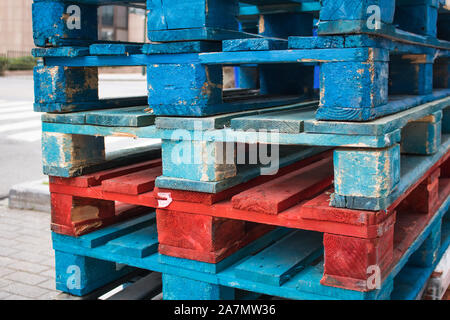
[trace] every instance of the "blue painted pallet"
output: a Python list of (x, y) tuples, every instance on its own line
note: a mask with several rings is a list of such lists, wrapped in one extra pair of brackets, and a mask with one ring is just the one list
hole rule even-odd
[[(69, 68), (57, 66), (53, 67), (48, 67), (40, 64), (34, 68), (34, 91), (35, 97), (34, 110), (38, 112), (56, 112), (60, 113), (69, 112), (134, 106), (145, 105), (147, 102), (147, 97), (111, 98), (112, 99), (99, 99), (98, 78), (98, 72), (97, 68), (88, 67), (76, 68)], [(70, 50), (64, 53), (71, 55)]]
[[(241, 289), (253, 292), (293, 299), (399, 299), (414, 299), (420, 292), (442, 254), (450, 244), (450, 238), (448, 233), (450, 197), (444, 203), (396, 264), (379, 289), (368, 292), (359, 292), (320, 285), (323, 272), (323, 261), (314, 259), (321, 246), (321, 237), (308, 231), (281, 229), (276, 230), (262, 237), (218, 264), (211, 264), (159, 255), (157, 251), (157, 239), (153, 214), (148, 215), (77, 238), (53, 234), (53, 246), (55, 250), (57, 289), (76, 295), (83, 295), (98, 288), (98, 275), (103, 274), (101, 284), (122, 274), (114, 269), (116, 263), (163, 273), (163, 293), (165, 299), (234, 299), (234, 289)], [(411, 263), (415, 253), (433, 236), (435, 230), (442, 230), (440, 250), (429, 267), (418, 268)], [(74, 275), (82, 276), (73, 286)], [(406, 277), (412, 274), (417, 275), (405, 281)]]
[(137, 8), (145, 8), (145, 0), (130, 1), (124, 0), (77, 0), (73, 1), (59, 0), (34, 0), (32, 5), (33, 35), (35, 45), (40, 47), (72, 45), (83, 45), (106, 41), (100, 41), (98, 37), (98, 23), (97, 8), (103, 5), (122, 5), (133, 6)]
[[(153, 121), (153, 116), (146, 114), (145, 110), (134, 110), (124, 118), (126, 110), (114, 112), (108, 111), (80, 113), (74, 113), (68, 116), (52, 115), (44, 116), (43, 130), (48, 139), (44, 139), (44, 150), (56, 150), (65, 143), (53, 142), (56, 138), (67, 142), (74, 136), (96, 137), (110, 135), (162, 139), (164, 175), (156, 180), (158, 187), (214, 193), (219, 192), (255, 177), (263, 166), (241, 166), (234, 160), (225, 166), (220, 163), (220, 158), (210, 158), (212, 154), (219, 154), (225, 143), (266, 143), (274, 145), (296, 145), (313, 146), (318, 153), (323, 149), (316, 147), (337, 147), (335, 154), (335, 175), (340, 178), (335, 180), (335, 189), (334, 206), (376, 210), (386, 208), (392, 201), (398, 189), (401, 171), (400, 152), (412, 154), (432, 155), (425, 166), (432, 165), (448, 152), (447, 110), (450, 105), (450, 98), (444, 98), (415, 107), (385, 118), (366, 123), (323, 122), (314, 120), (314, 115), (311, 109), (312, 103), (277, 108), (272, 112), (262, 111), (198, 119), (159, 118), (159, 128), (154, 125), (139, 126), (138, 121)], [(193, 150), (203, 161), (185, 162), (186, 155), (191, 159)], [(365, 159), (365, 166), (355, 166), (354, 162), (361, 157)], [(428, 96), (419, 98), (408, 98), (409, 103), (416, 103), (422, 99), (430, 99)], [(47, 157), (61, 152), (52, 153), (44, 152), (44, 161), (52, 163), (56, 161), (47, 161)], [(258, 132), (262, 128), (266, 130), (271, 128), (280, 130), (271, 134), (264, 131)], [(293, 161), (299, 158), (282, 156), (281, 166), (287, 158)], [(297, 148), (297, 153), (302, 154), (308, 150)], [(355, 183), (355, 176), (360, 177), (361, 185)], [(219, 129), (214, 128), (231, 125), (231, 128)], [(439, 93), (445, 96), (449, 92), (443, 91)], [(226, 155), (228, 151), (222, 149), (222, 154)], [(188, 152), (179, 153), (180, 149)], [(205, 159), (213, 160), (205, 163)], [(437, 93), (431, 97), (438, 97)]]
[[(407, 102), (390, 103), (388, 94), (433, 95), (433, 81), (436, 88), (448, 88), (450, 73), (447, 65), (450, 54), (450, 42), (440, 42), (439, 47), (427, 42), (415, 42), (400, 34), (393, 39), (363, 35), (320, 37), (291, 37), (289, 41), (290, 50), (279, 49), (286, 47), (286, 41), (269, 38), (229, 40), (223, 43), (223, 52), (200, 52), (200, 50), (215, 50), (198, 42), (189, 42), (185, 44), (160, 44), (143, 47), (147, 54), (122, 54), (78, 56), (67, 56), (75, 51), (62, 51), (59, 57), (54, 51), (44, 61), (49, 74), (53, 67), (85, 67), (88, 73), (90, 67), (127, 65), (147, 65), (147, 76), (149, 91), (149, 102), (156, 115), (202, 116), (275, 106), (314, 96), (313, 83), (314, 69), (312, 65), (321, 63), (320, 107), (316, 115), (317, 120), (365, 121), (401, 111), (412, 106)], [(241, 94), (229, 96), (222, 89), (222, 65), (259, 65), (260, 83), (260, 96), (245, 97)], [(46, 97), (46, 78), (38, 82), (43, 82), (42, 94), (38, 91), (37, 97)], [(82, 87), (84, 93), (89, 92), (88, 88)]]
[[(124, 4), (148, 9), (148, 36), (150, 40), (159, 42), (197, 40), (219, 40), (250, 37), (255, 37), (255, 34), (247, 34), (239, 30), (238, 19), (245, 21), (248, 17), (259, 16), (269, 19), (290, 16), (310, 17), (320, 15), (319, 34), (371, 33), (391, 36), (395, 31), (394, 25), (398, 25), (406, 31), (435, 40), (438, 32), (437, 24), (439, 0), (417, 1), (413, 3), (399, 0), (366, 0), (355, 3), (350, 0), (302, 1), (246, 1), (247, 5), (239, 5), (239, 1), (197, 0), (186, 3), (172, 0), (122, 1), (91, 1), (79, 0), (74, 2), (45, 0), (35, 0), (33, 7), (33, 27), (36, 46), (61, 45), (75, 45), (98, 42), (96, 8), (103, 4)], [(76, 4), (83, 13), (82, 19), (72, 19), (79, 13), (70, 6)], [(383, 8), (378, 14), (379, 18), (375, 20), (377, 12), (373, 5)], [(275, 27), (282, 27), (281, 18)], [(313, 28), (312, 20), (309, 26), (310, 32)], [(291, 27), (291, 32), (299, 32)]]

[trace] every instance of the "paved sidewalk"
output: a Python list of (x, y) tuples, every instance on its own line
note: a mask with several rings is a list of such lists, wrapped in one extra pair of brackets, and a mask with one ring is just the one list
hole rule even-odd
[(59, 293), (55, 290), (54, 267), (54, 256), (51, 244), (51, 234), (49, 229), (50, 223), (50, 214), (41, 212), (11, 209), (7, 207), (8, 199), (0, 201), (0, 300), (8, 300), (17, 299), (21, 300), (30, 299), (38, 299), (43, 300), (52, 299)]

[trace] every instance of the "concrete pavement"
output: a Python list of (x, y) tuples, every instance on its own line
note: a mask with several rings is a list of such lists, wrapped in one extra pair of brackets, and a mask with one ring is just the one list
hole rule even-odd
[[(14, 76), (10, 77), (0, 77), (0, 164), (0, 199), (5, 198), (13, 185), (25, 182), (43, 179), (41, 160), (41, 148), (40, 144), (41, 132), (40, 114), (33, 112), (34, 93), (32, 76)], [(114, 97), (142, 96), (147, 94), (145, 77), (138, 74), (116, 74), (112, 75), (106, 74), (100, 76), (99, 87), (99, 94), (101, 98)], [(106, 147), (108, 152), (125, 147), (132, 147), (142, 143), (128, 138), (114, 138), (106, 138)]]
[[(11, 187), (16, 184), (43, 179), (41, 159), (41, 131), (40, 114), (33, 112), (33, 81), (31, 76), (15, 76), (13, 77), (0, 77), (0, 214), (0, 299), (52, 299), (58, 294), (55, 289), (54, 260), (54, 255), (51, 244), (50, 221), (50, 215), (46, 213), (33, 211), (9, 209), (7, 196)], [(118, 77), (107, 76), (100, 79), (99, 88), (101, 98), (112, 97), (141, 96), (147, 94), (145, 77), (125, 76)], [(106, 151), (110, 151), (150, 143), (145, 141), (126, 138), (111, 137), (106, 139)]]
[(50, 215), (46, 213), (22, 210), (15, 210), (7, 208), (7, 199), (0, 202), (0, 299), (5, 300), (20, 300), (35, 299), (44, 300), (53, 299), (58, 293), (55, 289), (54, 258), (51, 242), (51, 234), (49, 229), (50, 223)]

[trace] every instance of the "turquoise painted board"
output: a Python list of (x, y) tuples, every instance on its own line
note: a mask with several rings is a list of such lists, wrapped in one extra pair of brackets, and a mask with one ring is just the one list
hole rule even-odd
[[(107, 243), (108, 247), (110, 247), (111, 251), (115, 252), (119, 254), (129, 255), (134, 257), (141, 258), (148, 256), (152, 254), (157, 253), (158, 249), (158, 240), (156, 228), (156, 225), (152, 225), (112, 240)], [(154, 220), (151, 221), (154, 223)]]
[[(397, 109), (396, 105), (400, 102), (404, 104), (407, 110), (380, 118), (369, 122), (361, 123), (334, 121), (305, 120), (305, 131), (316, 133), (328, 133), (352, 135), (377, 135), (384, 134), (403, 127), (410, 121), (417, 120), (433, 113), (439, 110), (447, 108), (450, 104), (450, 90), (444, 89), (435, 91), (432, 96), (406, 97), (390, 97), (390, 101), (387, 106), (392, 104), (392, 108)], [(431, 102), (426, 100), (431, 99)]]
[[(126, 264), (135, 267), (152, 270), (179, 277), (208, 283), (217, 286), (224, 286), (287, 298), (298, 299), (389, 299), (397, 275), (401, 273), (409, 258), (424, 242), (435, 225), (440, 222), (444, 214), (448, 211), (450, 204), (450, 198), (448, 198), (422, 233), (413, 243), (387, 278), (381, 289), (365, 293), (324, 286), (319, 283), (323, 273), (323, 261), (319, 261), (301, 270), (281, 286), (276, 286), (239, 278), (235, 276), (236, 268), (247, 261), (246, 257), (235, 262), (224, 270), (217, 273), (207, 271), (205, 264), (183, 259), (173, 258), (169, 265), (158, 262), (163, 258), (156, 253), (144, 258), (133, 257), (123, 252), (119, 254), (111, 251), (107, 244), (92, 248), (82, 247), (76, 238), (53, 234), (53, 243), (55, 250), (62, 252), (73, 260), (76, 255), (107, 261)], [(70, 290), (64, 287), (67, 283), (66, 267), (57, 268), (57, 279), (63, 279), (58, 289), (68, 291)], [(442, 242), (445, 248), (449, 245), (450, 239), (449, 234), (444, 232), (442, 238)], [(247, 255), (252, 256), (261, 251), (261, 246), (257, 246)], [(428, 275), (420, 278), (428, 278), (433, 268), (429, 270), (424, 270)], [(409, 293), (414, 288), (410, 288), (403, 293)], [(446, 250), (440, 250), (440, 256)], [(401, 300), (405, 295), (398, 295)], [(448, 229), (448, 222), (444, 228)], [(68, 261), (66, 258), (61, 261)], [(93, 271), (98, 270), (94, 267)]]
[(314, 119), (316, 110), (315, 108), (304, 108), (300, 110), (291, 110), (267, 113), (266, 114), (251, 116), (236, 118), (231, 120), (231, 128), (237, 130), (254, 130), (258, 131), (263, 130), (277, 130), (282, 133), (300, 133), (304, 131), (304, 121)]
[(323, 237), (322, 233), (303, 231), (297, 231), (282, 239), (266, 249), (254, 255), (236, 267), (235, 272), (236, 277), (253, 281), (265, 283), (276, 286), (280, 286), (315, 260), (323, 255)]
[(313, 101), (309, 102), (304, 102), (296, 104), (270, 108), (232, 113), (200, 118), (174, 117), (158, 117), (156, 120), (156, 125), (158, 129), (174, 129), (197, 130), (202, 130), (200, 131), (215, 129), (222, 129), (230, 126), (232, 119), (249, 116), (281, 111), (303, 108), (309, 109), (310, 107), (319, 105), (317, 101)]
[[(261, 171), (262, 165), (237, 165), (237, 175), (225, 180), (213, 182), (199, 181), (161, 176), (156, 179), (155, 185), (160, 188), (164, 188), (182, 190), (187, 190), (210, 193), (217, 193), (223, 191), (232, 187), (248, 181), (261, 175)], [(311, 156), (324, 152), (328, 148), (315, 147), (317, 148), (303, 148), (299, 149), (295, 152), (286, 153), (284, 154), (280, 153), (279, 166), (280, 168), (291, 164)]]
[(51, 113), (46, 113), (41, 116), (43, 122), (72, 124), (86, 124), (113, 127), (140, 127), (153, 125), (155, 121), (155, 116), (150, 111), (147, 106), (136, 106), (138, 107), (133, 107), (92, 111), (59, 114)]

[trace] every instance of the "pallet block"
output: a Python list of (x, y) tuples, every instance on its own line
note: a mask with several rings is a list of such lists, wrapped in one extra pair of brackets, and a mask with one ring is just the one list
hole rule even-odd
[(56, 66), (51, 67), (40, 65), (34, 68), (34, 89), (35, 97), (34, 110), (37, 112), (48, 112), (59, 113), (101, 109), (123, 107), (144, 105), (147, 103), (146, 98), (139, 97), (104, 99), (99, 99), (98, 92), (98, 68), (92, 67), (75, 67), (75, 68)]
[[(295, 83), (295, 89), (283, 89), (284, 91), (266, 89), (270, 84), (264, 85), (263, 89), (256, 97), (252, 92), (247, 98), (244, 91), (242, 96), (238, 92), (234, 94), (223, 90), (222, 66), (208, 66), (198, 63), (190, 63), (188, 64), (153, 64), (147, 66), (147, 75), (149, 94), (149, 104), (152, 108), (155, 115), (162, 116), (193, 116), (197, 117), (263, 108), (298, 102), (304, 99), (308, 90), (304, 90), (305, 84), (299, 85)], [(280, 95), (282, 92), (286, 96)]]
[(414, 121), (408, 123), (402, 130), (401, 153), (418, 154), (428, 155), (436, 152), (441, 144), (442, 126), (442, 112), (438, 112), (424, 118)]
[[(441, 225), (441, 245), (436, 261), (442, 256), (449, 244), (448, 229), (448, 209), (450, 204), (447, 194), (440, 197), (442, 204), (434, 214), (428, 215), (404, 212), (399, 215), (396, 225), (394, 248), (394, 259), (389, 268), (388, 274), (378, 289), (363, 292), (332, 287), (320, 284), (324, 269), (322, 258), (315, 259), (322, 245), (321, 235), (301, 230), (294, 231), (278, 229), (263, 236), (217, 264), (212, 264), (161, 255), (154, 250), (147, 250), (149, 239), (157, 239), (154, 219), (152, 215), (142, 217), (77, 238), (53, 234), (53, 244), (56, 251), (65, 253), (68, 257), (92, 257), (96, 259), (113, 262), (119, 261), (127, 265), (163, 273), (163, 278), (168, 275), (163, 291), (166, 299), (187, 299), (196, 297), (202, 299), (239, 298), (234, 289), (239, 289), (291, 299), (415, 299), (421, 291), (436, 265), (429, 267), (418, 267), (409, 263), (410, 258), (426, 246), (427, 240), (433, 238)], [(61, 277), (66, 276), (64, 268), (56, 268), (62, 273)], [(69, 291), (68, 287), (58, 286), (60, 290)], [(89, 268), (85, 267), (85, 273), (89, 274)], [(93, 280), (84, 283), (94, 284)], [(120, 246), (123, 250), (117, 251)], [(58, 264), (59, 254), (56, 258)], [(151, 247), (155, 244), (152, 240)]]
[(168, 256), (191, 259), (208, 263), (217, 263), (223, 260), (243, 247), (273, 229), (273, 227), (251, 223), (243, 221), (219, 218), (167, 210), (157, 209), (157, 215), (159, 250), (160, 253)]
[(100, 137), (81, 135), (72, 135), (56, 133), (48, 133), (44, 132), (42, 138), (42, 153), (44, 173), (49, 175), (70, 176), (77, 175), (86, 167), (99, 164), (105, 161), (105, 151), (104, 138)]
[(431, 0), (413, 1), (415, 2), (401, 1), (396, 0), (396, 5), (394, 23), (401, 29), (413, 33), (432, 37), (436, 37), (437, 33), (437, 22), (439, 5), (439, 1)]
[(163, 299), (166, 300), (235, 300), (235, 290), (229, 287), (217, 285), (189, 279), (168, 274), (163, 274)]
[(78, 46), (87, 46), (90, 44), (100, 42), (98, 36), (98, 18), (97, 9), (103, 5), (123, 5), (139, 7), (139, 3), (145, 3), (145, 0), (130, 1), (110, 0), (96, 0), (92, 1), (78, 0), (74, 1), (56, 0), (34, 0), (32, 7), (33, 31), (33, 37), (35, 45), (39, 47)]
[(97, 27), (98, 23), (97, 18), (97, 6), (90, 4), (82, 4), (78, 3), (75, 8), (74, 3), (67, 3), (55, 1), (35, 1), (32, 6), (33, 22), (33, 37), (36, 46), (42, 47), (69, 44), (82, 44), (86, 42), (93, 42), (98, 40), (98, 36)]
[(438, 200), (439, 190), (439, 178), (441, 174), (441, 168), (438, 168), (425, 180), (418, 186), (402, 201), (398, 207), (397, 207), (399, 211), (406, 211), (410, 210), (415, 212), (427, 214), (434, 211), (439, 202)]
[(224, 180), (236, 176), (237, 172), (237, 168), (234, 153), (231, 155), (226, 150), (228, 145), (221, 143), (202, 141), (177, 141), (163, 140), (162, 146), (163, 152), (163, 173), (165, 177), (179, 178), (197, 181), (205, 181), (207, 182)]
[[(42, 151), (43, 171), (46, 175), (62, 177), (74, 177), (103, 170), (112, 168), (126, 164), (131, 164), (145, 160), (159, 158), (161, 153), (159, 145), (153, 145), (146, 147), (133, 148), (115, 152), (106, 155), (105, 148), (104, 137), (96, 135), (89, 135), (69, 134), (53, 132), (43, 132), (42, 137)], [(121, 135), (126, 137), (129, 135)]]
[(400, 180), (400, 145), (395, 145), (387, 149), (377, 150), (339, 149), (335, 151), (334, 158), (335, 193), (333, 197), (339, 201), (350, 202), (352, 198), (387, 198), (397, 187)]
[(78, 236), (86, 234), (105, 227), (114, 223), (137, 216), (146, 212), (146, 208), (130, 205), (126, 205), (109, 200), (103, 200), (79, 197), (63, 194), (51, 193), (51, 215), (52, 217), (51, 228), (54, 232), (71, 236)]
[(93, 291), (128, 274), (133, 271), (133, 268), (126, 266), (121, 266), (116, 263), (83, 256), (75, 255), (55, 250), (56, 289), (71, 294), (81, 296), (88, 294)]
[(147, 0), (147, 7), (150, 11), (148, 17), (148, 37), (150, 41), (157, 42), (193, 40), (221, 40), (225, 37), (232, 37), (233, 34), (238, 35), (238, 23), (236, 18), (238, 13), (238, 1), (208, 0), (197, 0), (187, 3), (171, 0), (158, 1), (154, 0)]

